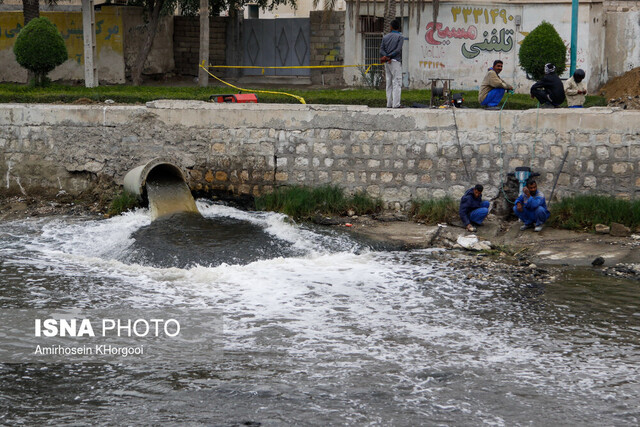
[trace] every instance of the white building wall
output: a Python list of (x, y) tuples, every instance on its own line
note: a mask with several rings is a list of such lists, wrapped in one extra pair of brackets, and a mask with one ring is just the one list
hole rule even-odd
[[(532, 83), (518, 64), (518, 50), (523, 38), (544, 20), (553, 24), (566, 45), (570, 47), (571, 31), (571, 2), (520, 3), (486, 2), (480, 3), (463, 1), (440, 3), (437, 30), (432, 23), (432, 9), (430, 3), (422, 13), (418, 29), (416, 16), (410, 16), (408, 28), (403, 28), (403, 33), (408, 39), (403, 50), (403, 62), (407, 62), (409, 88), (426, 88), (432, 78), (453, 78), (453, 89), (477, 90), (487, 70), (497, 58), (504, 61), (504, 70), (500, 76), (512, 83), (518, 92), (527, 92)], [(604, 23), (602, 3), (581, 0), (579, 10), (577, 67), (585, 69), (590, 91), (605, 82), (604, 51)], [(347, 24), (345, 38), (345, 65), (362, 63), (362, 43), (354, 27)], [(347, 67), (344, 80), (349, 84), (357, 84), (359, 76)], [(568, 77), (568, 70), (562, 77)]]
[[(259, 17), (265, 19), (280, 18), (309, 17), (311, 11), (324, 10), (324, 1), (320, 0), (316, 8), (313, 5), (313, 0), (298, 0), (297, 4), (295, 8), (290, 6), (283, 5), (275, 7), (273, 10), (264, 9), (260, 9)], [(345, 0), (337, 0), (334, 9), (336, 11), (344, 11), (346, 7)], [(248, 7), (244, 7), (244, 18), (248, 20), (249, 16)]]

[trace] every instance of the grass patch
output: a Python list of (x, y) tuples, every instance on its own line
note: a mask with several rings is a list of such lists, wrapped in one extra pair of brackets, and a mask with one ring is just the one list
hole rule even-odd
[(560, 201), (553, 204), (549, 223), (553, 226), (573, 230), (586, 230), (593, 231), (596, 224), (602, 224), (609, 225), (613, 222), (620, 223), (632, 228), (640, 227), (640, 200), (630, 201), (607, 196), (589, 195), (581, 195), (572, 197), (565, 198)]
[(458, 217), (459, 205), (455, 200), (448, 196), (443, 198), (418, 201), (413, 202), (410, 214), (416, 219), (428, 224), (443, 223), (450, 223)]
[[(229, 94), (238, 92), (226, 86), (213, 86), (206, 88), (187, 86), (168, 87), (155, 86), (106, 85), (95, 88), (55, 83), (45, 88), (6, 83), (0, 85), (0, 103), (72, 103), (83, 97), (95, 102), (103, 102), (108, 99), (121, 103), (143, 103), (159, 99), (208, 100), (211, 94)], [(308, 104), (330, 104), (363, 105), (371, 107), (386, 107), (386, 96), (384, 90), (364, 88), (336, 89), (314, 89), (310, 90), (285, 88), (268, 90), (280, 91), (302, 96)], [(430, 90), (420, 89), (402, 90), (402, 103), (407, 106), (417, 103), (429, 105)], [(536, 108), (538, 102), (531, 99), (528, 94), (513, 94), (509, 98), (504, 108), (514, 110)], [(276, 103), (295, 104), (300, 103), (295, 98), (283, 95), (257, 93), (259, 103)], [(479, 108), (478, 91), (453, 91), (464, 93), (464, 106), (471, 108)], [(597, 96), (588, 96), (584, 106), (606, 106), (606, 98)]]
[(360, 215), (379, 211), (382, 207), (382, 202), (369, 196), (365, 193), (357, 193), (348, 198), (340, 187), (330, 185), (313, 188), (297, 186), (279, 188), (269, 194), (256, 198), (255, 203), (256, 209), (260, 210), (282, 212), (296, 219), (308, 219), (316, 215), (340, 215), (345, 213), (352, 208), (356, 214)]
[(137, 207), (139, 206), (139, 201), (137, 197), (131, 193), (124, 191), (121, 193), (112, 200), (109, 210), (107, 214), (110, 216), (120, 215), (122, 213)]

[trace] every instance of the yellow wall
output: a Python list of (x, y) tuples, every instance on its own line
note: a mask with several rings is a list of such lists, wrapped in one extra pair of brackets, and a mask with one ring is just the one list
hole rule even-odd
[[(48, 18), (57, 28), (64, 38), (70, 59), (75, 60), (81, 65), (84, 61), (82, 18), (81, 12), (41, 12), (40, 16)], [(108, 47), (114, 52), (122, 54), (123, 50), (123, 33), (122, 17), (117, 8), (108, 8), (107, 11), (95, 12), (97, 53), (99, 57), (102, 49)], [(12, 47), (24, 22), (22, 12), (0, 12), (0, 50), (4, 50)]]

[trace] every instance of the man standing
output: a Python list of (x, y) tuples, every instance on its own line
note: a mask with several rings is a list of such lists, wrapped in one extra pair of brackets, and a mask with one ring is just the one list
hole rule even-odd
[(386, 90), (387, 108), (399, 108), (400, 106), (402, 79), (402, 48), (404, 40), (404, 36), (400, 32), (400, 20), (394, 19), (390, 25), (392, 31), (384, 36), (381, 43), (380, 52), (381, 57), (380, 61), (385, 64)]
[(555, 108), (564, 102), (565, 98), (564, 86), (556, 73), (556, 68), (552, 63), (547, 63), (544, 70), (545, 74), (542, 80), (535, 83), (531, 88), (531, 98), (536, 98), (540, 103), (542, 108)]
[(569, 108), (582, 108), (585, 101), (585, 96), (587, 92), (585, 84), (583, 81), (585, 77), (585, 72), (581, 69), (576, 69), (572, 77), (565, 82), (564, 88)]
[(499, 60), (495, 60), (492, 68), (489, 68), (488, 71), (483, 80), (480, 89), (478, 99), (481, 105), (487, 107), (497, 107), (502, 99), (506, 90), (513, 90), (513, 87), (500, 78), (499, 75), (503, 68), (503, 61)]
[(490, 203), (489, 201), (483, 201), (482, 198), (483, 187), (481, 184), (477, 184), (476, 186), (466, 191), (460, 202), (459, 215), (467, 231), (473, 232), (477, 231), (473, 224), (482, 225), (482, 223), (488, 214)]
[(543, 225), (549, 217), (550, 213), (547, 208), (545, 198), (542, 192), (537, 190), (537, 182), (530, 177), (526, 185), (523, 189), (523, 193), (517, 198), (513, 209), (515, 214), (524, 224), (519, 228), (522, 231), (535, 226), (534, 232), (539, 232), (543, 229)]

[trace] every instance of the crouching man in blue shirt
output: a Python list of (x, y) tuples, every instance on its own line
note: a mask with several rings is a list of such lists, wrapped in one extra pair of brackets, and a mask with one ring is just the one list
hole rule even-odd
[(490, 202), (482, 200), (483, 185), (477, 184), (476, 186), (466, 191), (460, 202), (459, 215), (467, 231), (473, 232), (477, 231), (473, 224), (480, 225), (488, 214), (489, 210)]
[(537, 190), (537, 184), (535, 180), (530, 178), (523, 189), (523, 193), (517, 198), (513, 209), (515, 214), (524, 224), (519, 229), (523, 231), (529, 228), (535, 227), (534, 232), (540, 232), (543, 228), (543, 224), (548, 220), (550, 213), (547, 208), (545, 198), (542, 192)]

